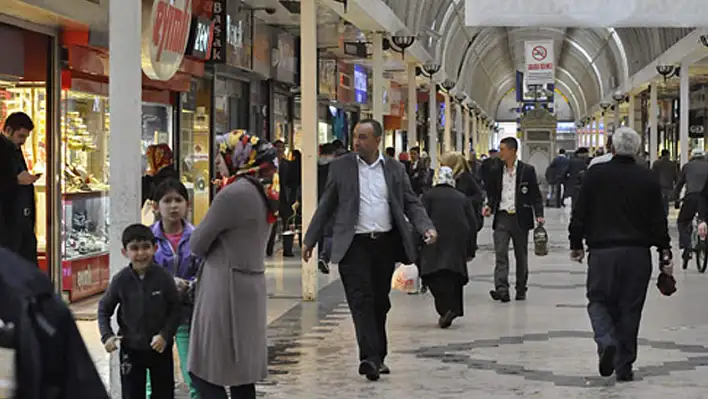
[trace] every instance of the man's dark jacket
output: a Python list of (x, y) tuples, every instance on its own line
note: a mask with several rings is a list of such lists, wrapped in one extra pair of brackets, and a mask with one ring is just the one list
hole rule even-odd
[(658, 177), (661, 187), (664, 192), (673, 191), (676, 183), (678, 179), (679, 171), (677, 164), (671, 160), (666, 156), (661, 158), (653, 163), (652, 170)]
[[(360, 199), (358, 154), (352, 153), (340, 157), (331, 163), (327, 184), (307, 232), (304, 237), (304, 244), (311, 249), (322, 237), (329, 221), (333, 219), (333, 229), (331, 262), (338, 263), (344, 258), (354, 238), (359, 213)], [(411, 223), (421, 236), (434, 227), (418, 197), (413, 191), (404, 167), (401, 163), (389, 158), (384, 160), (382, 166), (387, 187), (392, 226), (401, 243), (394, 248), (396, 260), (409, 265), (417, 259), (417, 247), (410, 225)]]
[(0, 248), (0, 311), (0, 317), (6, 325), (12, 322), (15, 326), (13, 347), (17, 352), (16, 364), (17, 386), (16, 398), (29, 399), (108, 399), (108, 395), (74, 321), (73, 315), (61, 299), (54, 294), (52, 284), (41, 271), (10, 251)]
[[(519, 227), (525, 230), (532, 230), (535, 226), (535, 217), (543, 217), (543, 198), (541, 194), (535, 168), (531, 165), (518, 160), (516, 168), (516, 187), (515, 208)], [(488, 204), (495, 216), (492, 228), (496, 228), (496, 216), (499, 210), (501, 200), (503, 176), (505, 167), (502, 161), (500, 160), (491, 164), (487, 181), (487, 190)]]
[(670, 249), (670, 241), (659, 182), (649, 169), (636, 163), (633, 157), (615, 155), (611, 161), (593, 166), (585, 173), (584, 181), (574, 206), (569, 229), (569, 238), (572, 250), (583, 249), (583, 238), (589, 249), (603, 249), (617, 247), (639, 247), (648, 248), (653, 246), (659, 249)]
[(570, 197), (574, 199), (575, 195), (579, 192), (583, 179), (584, 175), (588, 169), (588, 166), (590, 162), (590, 158), (585, 156), (573, 155), (570, 159), (566, 171), (564, 175), (565, 191), (564, 197)]
[(568, 169), (570, 161), (565, 155), (557, 155), (548, 167), (545, 175), (546, 179), (549, 184), (554, 185), (561, 184), (565, 179), (565, 175)]
[(12, 233), (18, 231), (18, 224), (22, 215), (22, 209), (30, 205), (22, 203), (20, 193), (23, 188), (17, 183), (17, 176), (22, 168), (18, 161), (18, 154), (22, 154), (17, 146), (0, 133), (0, 247), (4, 247), (13, 251), (17, 251), (17, 243)]

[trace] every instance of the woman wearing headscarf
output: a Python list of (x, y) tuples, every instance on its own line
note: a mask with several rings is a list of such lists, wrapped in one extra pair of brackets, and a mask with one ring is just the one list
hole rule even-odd
[(229, 390), (231, 399), (255, 398), (255, 383), (267, 377), (266, 287), (264, 257), (266, 244), (271, 228), (277, 217), (279, 184), (276, 179), (275, 148), (267, 142), (242, 131), (234, 131), (220, 144), (220, 152), (229, 175), (217, 182), (219, 190), (206, 216), (193, 233), (190, 243), (193, 252), (205, 260), (198, 278), (190, 339), (189, 368), (193, 383), (202, 398), (227, 399), (225, 387)]
[(435, 302), (435, 308), (439, 316), (438, 324), (442, 328), (448, 328), (455, 318), (463, 316), (463, 288), (468, 282), (467, 262), (473, 257), (476, 250), (476, 219), (468, 199), (456, 187), (452, 169), (443, 165), (437, 172), (434, 186), (423, 195), (422, 202), (439, 235), (438, 240), (432, 245), (422, 246), (419, 268), (422, 279), (433, 295)]
[[(477, 231), (483, 227), (482, 209), (484, 200), (484, 195), (475, 177), (469, 169), (469, 165), (462, 153), (456, 152), (449, 152), (442, 155), (441, 166), (447, 166), (452, 170), (456, 188), (466, 196), (474, 211), (474, 214), (477, 219)], [(474, 240), (476, 241), (476, 231)]]
[(141, 204), (145, 204), (146, 200), (152, 200), (155, 190), (161, 183), (169, 178), (173, 178), (179, 180), (179, 176), (174, 167), (174, 162), (173, 153), (168, 144), (157, 144), (149, 145), (146, 151), (146, 155), (148, 167), (146, 174), (142, 180), (142, 200)]

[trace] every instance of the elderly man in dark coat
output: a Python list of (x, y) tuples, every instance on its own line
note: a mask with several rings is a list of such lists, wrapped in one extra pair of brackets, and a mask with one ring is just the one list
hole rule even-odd
[(448, 328), (455, 318), (463, 316), (463, 287), (468, 281), (467, 261), (473, 257), (477, 247), (476, 242), (477, 221), (472, 204), (465, 195), (455, 188), (455, 180), (451, 167), (444, 166), (439, 169), (436, 179), (436, 185), (423, 195), (422, 202), (440, 237), (437, 242), (422, 249), (419, 267), (424, 284), (429, 287), (434, 297), (436, 310), (440, 317), (438, 323), (441, 328)]

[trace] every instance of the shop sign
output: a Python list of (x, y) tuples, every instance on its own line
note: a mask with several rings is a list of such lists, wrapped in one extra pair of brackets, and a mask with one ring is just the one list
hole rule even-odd
[(255, 20), (254, 29), (253, 60), (253, 71), (258, 73), (267, 78), (271, 78), (271, 40), (272, 32), (269, 26), (261, 20)]
[(291, 83), (295, 83), (297, 69), (296, 62), (295, 41), (293, 36), (285, 32), (282, 32), (277, 35), (277, 48), (273, 49), (271, 60), (275, 78), (282, 82)]
[(335, 99), (337, 95), (337, 64), (336, 60), (319, 59), (319, 64), (318, 83), (319, 95), (331, 99)]
[(368, 101), (368, 78), (367, 71), (360, 65), (354, 65), (354, 80), (355, 102), (361, 104), (366, 104)]
[(534, 41), (525, 41), (525, 51), (526, 71), (525, 75), (527, 85), (546, 85), (555, 83), (554, 48), (554, 40), (538, 40)]
[(227, 25), (227, 19), (226, 0), (212, 0), (212, 5), (211, 9), (213, 30), (213, 35), (210, 58), (212, 63), (221, 64), (226, 62)]
[(162, 81), (166, 81), (173, 77), (179, 69), (183, 59), (189, 36), (192, 18), (192, 0), (154, 0), (149, 18), (143, 27), (143, 46), (142, 67), (144, 72), (150, 79)]
[(245, 69), (252, 69), (252, 11), (245, 7), (241, 1), (232, 1), (226, 1), (226, 42), (225, 46), (226, 50), (226, 64)]
[(206, 18), (200, 17), (193, 19), (192, 28), (188, 42), (186, 54), (190, 56), (204, 60), (208, 60), (211, 55), (211, 50), (213, 39), (214, 27), (214, 23)]

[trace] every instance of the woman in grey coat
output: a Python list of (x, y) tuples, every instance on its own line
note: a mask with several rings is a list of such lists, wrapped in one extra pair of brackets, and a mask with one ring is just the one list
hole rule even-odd
[(197, 282), (188, 364), (195, 388), (203, 399), (227, 399), (226, 386), (230, 391), (230, 399), (256, 398), (255, 383), (267, 377), (267, 345), (266, 288), (264, 258), (265, 248), (277, 208), (277, 184), (271, 184), (275, 169), (275, 150), (270, 144), (244, 132), (232, 132), (221, 146), (221, 154), (231, 176), (220, 184), (221, 188), (204, 219), (193, 233), (190, 243), (193, 252), (205, 260)]

